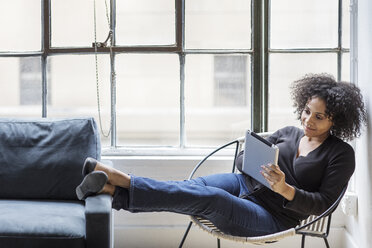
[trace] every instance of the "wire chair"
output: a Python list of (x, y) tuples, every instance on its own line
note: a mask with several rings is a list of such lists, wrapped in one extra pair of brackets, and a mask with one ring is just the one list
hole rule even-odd
[[(217, 247), (220, 248), (220, 239), (224, 239), (234, 241), (259, 245), (267, 244), (276, 242), (286, 237), (297, 235), (302, 235), (301, 244), (301, 248), (305, 248), (305, 237), (308, 236), (323, 238), (324, 241), (327, 248), (330, 248), (327, 238), (329, 234), (331, 222), (331, 216), (337, 207), (346, 191), (347, 186), (346, 184), (335, 202), (323, 213), (319, 216), (311, 215), (307, 219), (302, 221), (298, 226), (279, 232), (263, 236), (249, 237), (234, 236), (226, 234), (221, 231), (216, 227), (210, 221), (197, 216), (190, 216), (191, 220), (180, 243), (179, 248), (183, 247), (183, 245), (191, 228), (193, 223), (200, 228), (217, 238)], [(206, 160), (219, 151), (234, 144), (236, 145), (234, 159), (232, 169), (233, 174), (236, 171), (235, 164), (238, 153), (242, 150), (243, 144), (245, 140), (245, 137), (241, 137), (237, 139), (219, 147), (205, 157), (195, 166), (188, 179), (192, 179), (194, 175), (200, 167)], [(271, 133), (260, 133), (259, 135), (263, 137), (268, 137)]]

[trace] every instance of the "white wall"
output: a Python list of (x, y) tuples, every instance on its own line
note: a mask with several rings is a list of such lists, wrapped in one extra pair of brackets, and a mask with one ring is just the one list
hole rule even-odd
[(358, 12), (356, 36), (357, 42), (356, 52), (357, 60), (355, 60), (357, 73), (357, 85), (361, 88), (365, 98), (368, 115), (369, 124), (362, 136), (356, 143), (356, 157), (355, 190), (358, 196), (358, 213), (356, 217), (349, 217), (346, 222), (346, 228), (349, 234), (349, 242), (347, 247), (355, 247), (364, 248), (371, 247), (372, 239), (372, 170), (370, 166), (372, 163), (371, 148), (372, 150), (372, 124), (371, 120), (372, 102), (372, 21), (372, 2), (369, 0), (359, 0), (357, 3), (357, 10)]

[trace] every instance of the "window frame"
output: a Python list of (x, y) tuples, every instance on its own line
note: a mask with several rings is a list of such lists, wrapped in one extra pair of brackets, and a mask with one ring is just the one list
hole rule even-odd
[[(337, 79), (341, 80), (342, 64), (342, 55), (350, 50), (342, 47), (342, 6), (343, 0), (338, 0), (338, 45), (334, 48), (329, 48), (283, 49), (270, 49), (270, 0), (251, 0), (251, 49), (187, 49), (185, 46), (185, 2), (188, 0), (175, 0), (175, 44), (171, 45), (156, 45), (118, 46), (115, 41), (116, 19), (116, 0), (108, 0), (110, 3), (110, 13), (112, 36), (112, 41), (113, 65), (111, 68), (111, 73), (115, 68), (115, 55), (123, 53), (167, 53), (178, 54), (180, 65), (179, 77), (180, 89), (180, 131), (179, 135), (180, 139), (179, 146), (175, 147), (174, 151), (185, 150), (186, 148), (197, 153), (197, 149), (190, 147), (186, 147), (185, 118), (185, 64), (186, 56), (194, 54), (225, 55), (246, 55), (251, 57), (251, 85), (247, 85), (251, 88), (251, 129), (256, 132), (264, 132), (268, 130), (268, 113), (269, 55), (275, 53), (337, 53)], [(93, 54), (96, 52), (94, 47), (51, 47), (51, 8), (52, 0), (41, 0), (41, 44), (41, 50), (30, 52), (0, 52), (0, 57), (30, 57), (35, 56), (41, 58), (42, 90), (42, 111), (41, 115), (43, 118), (48, 117), (47, 101), (48, 95), (48, 80), (47, 75), (48, 57), (60, 54)], [(107, 154), (123, 154), (123, 147), (117, 145), (116, 124), (116, 84), (115, 79), (111, 79), (111, 124), (110, 145)], [(110, 48), (106, 47), (99, 47), (96, 51), (100, 54), (110, 54)], [(153, 147), (156, 149), (151, 148), (154, 153), (157, 151), (164, 152), (164, 148), (160, 147)]]

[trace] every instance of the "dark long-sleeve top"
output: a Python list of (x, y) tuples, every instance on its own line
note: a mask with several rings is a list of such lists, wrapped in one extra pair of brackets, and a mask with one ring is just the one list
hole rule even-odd
[[(277, 131), (266, 139), (270, 142), (277, 145), (279, 149), (278, 165), (285, 174), (285, 181), (295, 188), (295, 195), (293, 200), (289, 201), (280, 195), (268, 189), (262, 191), (255, 196), (263, 207), (269, 211), (274, 216), (286, 227), (293, 227), (299, 224), (299, 221), (305, 219), (310, 215), (319, 215), (329, 208), (337, 198), (344, 187), (348, 182), (355, 169), (355, 157), (353, 148), (347, 143), (336, 137), (331, 135), (319, 146), (305, 156), (297, 156), (300, 139), (304, 136), (303, 130), (295, 127), (286, 127)], [(247, 186), (252, 188), (257, 186), (258, 182), (247, 176)], [(243, 163), (241, 154), (238, 158), (237, 163)]]

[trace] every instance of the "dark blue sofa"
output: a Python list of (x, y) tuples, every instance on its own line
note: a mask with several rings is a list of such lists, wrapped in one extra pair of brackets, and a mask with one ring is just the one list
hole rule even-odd
[(57, 119), (41, 119), (0, 119), (0, 247), (5, 248), (30, 247), (47, 248), (65, 247), (72, 248), (91, 247), (108, 248), (111, 244), (111, 197), (107, 195), (88, 197), (85, 202), (77, 199), (75, 189), (82, 179), (81, 171), (84, 160), (88, 156), (100, 159), (100, 140), (95, 121), (91, 118)]

